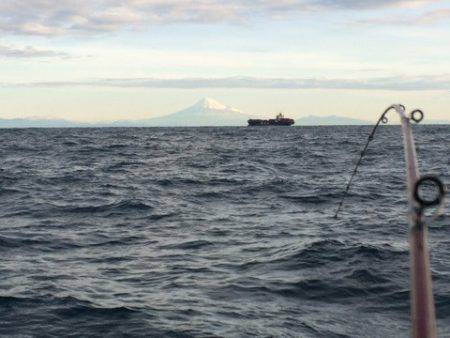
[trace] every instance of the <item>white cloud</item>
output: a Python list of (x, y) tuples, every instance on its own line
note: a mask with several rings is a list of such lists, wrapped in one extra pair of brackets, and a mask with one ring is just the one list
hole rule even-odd
[(6, 45), (0, 45), (0, 57), (17, 58), (68, 58), (72, 56), (64, 52), (57, 51), (51, 50), (39, 49), (31, 46), (21, 47), (17, 47)]
[(0, 84), (3, 87), (67, 87), (82, 86), (105, 87), (134, 88), (172, 88), (183, 89), (206, 88), (234, 88), (287, 89), (361, 89), (382, 90), (405, 91), (422, 91), (427, 90), (450, 91), (450, 74), (439, 76), (403, 77), (393, 77), (371, 78), (359, 80), (351, 79), (334, 79), (312, 78), (299, 79), (277, 78), (238, 77), (218, 78), (175, 78), (171, 79), (153, 78), (127, 78), (105, 79), (86, 81), (60, 81), (50, 82), (18, 83), (13, 84), (7, 83)]
[(387, 7), (412, 6), (423, 6), (436, 0), (286, 0), (135, 0), (57, 0), (1, 0), (0, 5), (0, 32), (8, 34), (42, 35), (47, 36), (101, 32), (109, 32), (129, 28), (134, 29), (156, 24), (180, 23), (184, 22), (197, 23), (238, 22), (248, 21), (250, 17), (260, 15), (274, 18), (286, 16), (305, 11), (324, 10), (369, 10)]

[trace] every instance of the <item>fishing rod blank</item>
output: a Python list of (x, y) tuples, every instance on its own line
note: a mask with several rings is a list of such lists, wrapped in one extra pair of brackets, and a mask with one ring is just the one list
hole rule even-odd
[[(386, 115), (390, 110), (394, 110), (399, 114), (401, 121), (406, 166), (407, 170), (407, 190), (409, 209), (410, 233), (409, 237), (410, 251), (411, 305), (412, 335), (415, 338), (436, 338), (436, 329), (435, 310), (432, 286), (427, 239), (428, 235), (424, 219), (424, 212), (426, 208), (435, 207), (443, 205), (443, 200), (447, 189), (438, 177), (431, 175), (420, 176), (414, 140), (412, 131), (411, 120), (418, 123), (423, 119), (424, 115), (421, 110), (414, 110), (407, 116), (403, 105), (396, 104), (389, 107), (384, 111), (374, 127), (370, 135), (346, 187), (345, 192), (334, 217), (338, 216), (359, 166), (367, 150), (369, 144), (372, 140), (379, 125), (388, 122)], [(428, 185), (433, 186), (436, 191), (434, 198), (426, 198), (421, 191)]]

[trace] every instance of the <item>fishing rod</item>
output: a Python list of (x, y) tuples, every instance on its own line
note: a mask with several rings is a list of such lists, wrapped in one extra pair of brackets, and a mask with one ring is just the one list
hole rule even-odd
[[(419, 171), (416, 150), (412, 130), (411, 120), (418, 124), (425, 117), (421, 110), (414, 110), (407, 116), (403, 105), (397, 104), (389, 107), (383, 112), (373, 129), (368, 139), (346, 187), (344, 195), (340, 202), (334, 217), (337, 218), (350, 189), (353, 180), (370, 143), (373, 139), (376, 131), (380, 123), (388, 123), (387, 113), (394, 109), (399, 115), (401, 120), (405, 158), (407, 170), (407, 195), (408, 195), (410, 231), (409, 235), (410, 255), (411, 305), (412, 337), (417, 338), (436, 338), (436, 325), (434, 299), (433, 297), (428, 245), (427, 241), (428, 235), (427, 227), (425, 223), (425, 209), (442, 206), (446, 191), (446, 187), (439, 178), (433, 175), (427, 175), (421, 176)], [(433, 187), (436, 195), (432, 198), (426, 198), (423, 191), (428, 187)]]

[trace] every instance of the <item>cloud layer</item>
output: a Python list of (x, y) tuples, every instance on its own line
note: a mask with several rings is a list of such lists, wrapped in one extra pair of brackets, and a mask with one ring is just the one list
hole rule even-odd
[(69, 54), (62, 52), (50, 50), (38, 49), (32, 46), (28, 46), (21, 48), (11, 46), (7, 45), (0, 45), (0, 57), (17, 58), (69, 58), (70, 56)]
[(383, 25), (387, 24), (392, 25), (430, 25), (435, 24), (441, 22), (446, 22), (450, 21), (450, 8), (443, 8), (425, 12), (419, 15), (411, 16), (405, 16), (405, 15), (382, 18), (372, 19), (358, 20), (357, 23), (367, 24), (374, 25)]
[(230, 89), (239, 88), (280, 89), (353, 89), (357, 90), (361, 89), (382, 90), (408, 91), (412, 90), (416, 91), (431, 90), (450, 91), (450, 75), (444, 75), (439, 77), (435, 76), (421, 77), (414, 78), (410, 77), (389, 77), (360, 80), (342, 79), (293, 79), (271, 78), (240, 77), (218, 78), (191, 78), (169, 79), (146, 78), (136, 79), (105, 79), (89, 81), (42, 82), (14, 84), (2, 83), (0, 86), (5, 87), (17, 86), (38, 87), (64, 87), (83, 86), (106, 87), (135, 88), (167, 88), (188, 89), (211, 88), (226, 88)]
[(86, 0), (1, 0), (0, 5), (0, 32), (8, 34), (40, 35), (51, 36), (115, 31), (128, 28), (139, 29), (150, 25), (188, 22), (195, 23), (244, 22), (255, 16), (263, 16), (275, 18), (283, 17), (304, 11), (345, 10), (367, 10), (387, 7), (412, 6), (418, 6), (437, 1), (435, 0), (285, 0), (134, 0), (100, 0), (96, 1)]

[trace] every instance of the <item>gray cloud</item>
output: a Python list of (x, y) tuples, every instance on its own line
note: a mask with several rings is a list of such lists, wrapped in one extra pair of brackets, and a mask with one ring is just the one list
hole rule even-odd
[(442, 8), (431, 11), (426, 12), (419, 15), (413, 16), (397, 16), (385, 18), (375, 19), (360, 20), (356, 22), (358, 23), (374, 25), (384, 24), (395, 25), (410, 25), (414, 24), (427, 25), (435, 24), (441, 22), (449, 21), (450, 17), (450, 8)]
[(133, 0), (57, 0), (1, 0), (0, 5), (0, 32), (11, 34), (40, 35), (48, 36), (102, 32), (109, 32), (127, 28), (136, 29), (150, 25), (186, 22), (197, 23), (240, 22), (246, 21), (253, 16), (282, 17), (305, 11), (326, 10), (363, 10), (419, 4), (426, 4), (437, 0), (283, 0)]
[(83, 86), (106, 87), (135, 88), (162, 88), (185, 89), (210, 88), (248, 88), (271, 89), (347, 89), (386, 90), (403, 91), (416, 90), (420, 91), (425, 90), (450, 90), (450, 75), (445, 75), (441, 76), (426, 76), (413, 78), (409, 77), (389, 77), (360, 80), (340, 79), (293, 79), (271, 78), (240, 77), (220, 78), (192, 78), (170, 79), (145, 78), (133, 79), (104, 79), (88, 81), (72, 82), (39, 82), (33, 83), (11, 84), (3, 83), (3, 87), (17, 86), (36, 87), (66, 87)]
[(374, 9), (388, 7), (415, 6), (422, 5), (424, 4), (436, 2), (435, 0), (375, 0), (377, 1), (371, 0), (319, 0), (312, 2), (318, 7), (338, 8), (345, 9), (355, 9), (359, 10)]
[(416, 18), (415, 22), (417, 22), (425, 24), (430, 24), (435, 23), (438, 21), (450, 20), (450, 8), (444, 8), (446, 9), (441, 9), (428, 12)]
[(44, 50), (35, 48), (31, 46), (27, 46), (23, 48), (19, 48), (5, 45), (0, 45), (0, 57), (17, 58), (69, 58), (70, 56), (69, 54), (62, 52), (50, 50)]

